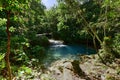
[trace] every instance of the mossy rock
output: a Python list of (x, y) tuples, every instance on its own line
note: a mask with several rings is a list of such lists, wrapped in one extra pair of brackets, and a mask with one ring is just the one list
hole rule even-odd
[(115, 76), (113, 76), (109, 74), (108, 75), (107, 73), (106, 78), (105, 80), (116, 80)]

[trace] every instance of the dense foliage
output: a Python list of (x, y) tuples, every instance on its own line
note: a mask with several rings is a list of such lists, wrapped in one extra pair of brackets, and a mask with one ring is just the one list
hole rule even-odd
[[(57, 0), (58, 4), (50, 9), (46, 9), (44, 5), (41, 2), (41, 0), (16, 0), (12, 1), (8, 0), (1, 0), (0, 3), (0, 74), (0, 78), (8, 78), (9, 76), (9, 80), (12, 80), (13, 76), (17, 76), (14, 74), (20, 74), (20, 71), (24, 70), (27, 75), (31, 72), (30, 68), (26, 67), (29, 63), (32, 58), (38, 59), (39, 61), (43, 58), (45, 57), (45, 46), (46, 48), (49, 44), (48, 39), (46, 36), (37, 36), (37, 34), (48, 33), (52, 34), (51, 38), (58, 39), (65, 41), (66, 44), (83, 44), (95, 47), (100, 58), (103, 63), (110, 62), (111, 62), (116, 58), (120, 58), (120, 13), (119, 15), (120, 9), (120, 0), (99, 0), (101, 1), (95, 0)], [(20, 69), (16, 70), (16, 66), (20, 67)], [(10, 69), (10, 62), (12, 67)], [(12, 73), (11, 71), (12, 68)]]

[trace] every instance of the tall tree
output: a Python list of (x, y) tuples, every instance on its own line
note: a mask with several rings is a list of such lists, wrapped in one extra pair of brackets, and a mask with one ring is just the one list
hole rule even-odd
[(6, 27), (7, 39), (7, 49), (5, 57), (7, 72), (9, 74), (7, 74), (9, 78), (8, 79), (8, 80), (12, 80), (12, 74), (10, 66), (10, 59), (9, 61), (10, 53), (11, 50), (10, 49), (11, 44), (10, 46), (11, 41), (10, 37), (11, 38), (10, 28), (11, 26), (11, 21), (10, 17), (11, 19), (11, 14), (18, 14), (18, 11), (19, 13), (22, 9), (27, 7), (28, 6), (28, 2), (31, 0), (13, 0), (15, 1), (7, 0), (0, 0), (0, 10), (4, 12), (5, 12), (7, 21), (6, 23)]

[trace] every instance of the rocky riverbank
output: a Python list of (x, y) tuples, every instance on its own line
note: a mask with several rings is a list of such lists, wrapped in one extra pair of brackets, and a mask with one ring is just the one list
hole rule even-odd
[(42, 65), (35, 68), (32, 68), (32, 73), (28, 75), (23, 74), (21, 77), (17, 77), (13, 80), (120, 80), (120, 59), (115, 59), (115, 61), (110, 64), (107, 64), (107, 66), (102, 63), (99, 62), (96, 58), (97, 55), (92, 55), (88, 56), (85, 55), (81, 56), (80, 55), (80, 60), (77, 60), (63, 59), (52, 62), (49, 66), (46, 66)]
[[(41, 76), (43, 78), (40, 80), (120, 80), (120, 59), (116, 59), (116, 61), (110, 64), (107, 64), (110, 66), (107, 66), (99, 62), (95, 59), (94, 60), (95, 56), (82, 56), (82, 58), (85, 58), (81, 61), (73, 60), (62, 60), (54, 61), (56, 62), (52, 63), (50, 67), (48, 67), (48, 69), (45, 74)], [(48, 77), (48, 76), (52, 79), (47, 79)]]

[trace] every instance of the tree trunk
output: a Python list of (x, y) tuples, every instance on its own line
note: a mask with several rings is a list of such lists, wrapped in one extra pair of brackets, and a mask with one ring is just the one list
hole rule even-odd
[(10, 11), (7, 11), (6, 15), (7, 13), (7, 20), (6, 24), (7, 30), (6, 28), (7, 36), (7, 52), (5, 56), (6, 66), (7, 70), (8, 80), (12, 80), (12, 75), (10, 66), (10, 62), (9, 58), (10, 54), (10, 30), (9, 32), (10, 24)]

